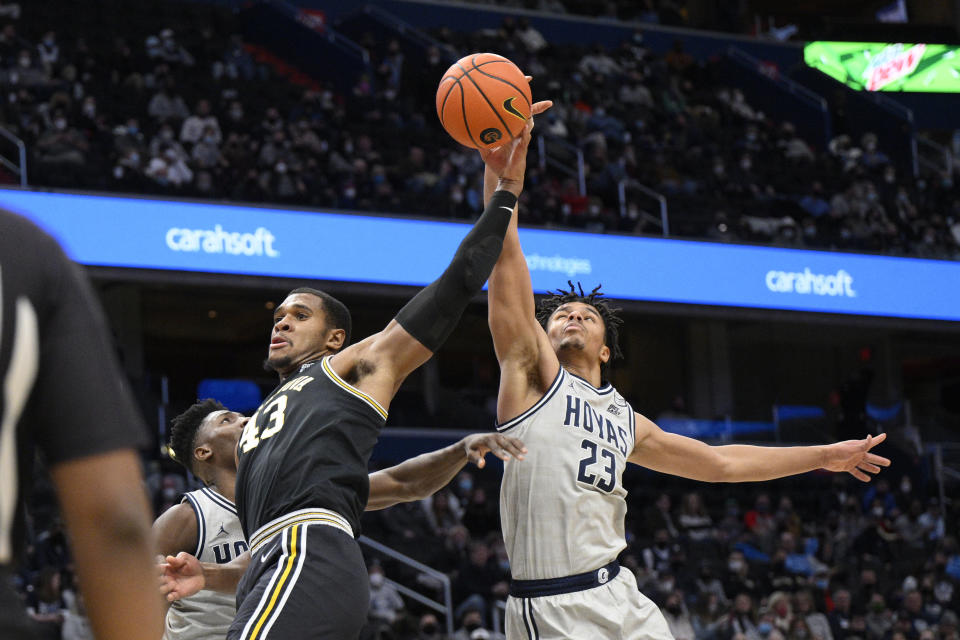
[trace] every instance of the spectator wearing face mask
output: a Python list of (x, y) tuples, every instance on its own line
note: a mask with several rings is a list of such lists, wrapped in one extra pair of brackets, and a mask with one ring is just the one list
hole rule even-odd
[(460, 627), (454, 634), (452, 640), (504, 640), (504, 636), (486, 629), (484, 623), (484, 611), (479, 606), (469, 605), (461, 612), (461, 623)]
[(21, 49), (16, 58), (16, 65), (8, 70), (6, 76), (6, 82), (10, 84), (31, 87), (45, 84), (49, 78), (49, 76), (42, 67), (38, 65), (29, 49)]
[(695, 634), (692, 620), (689, 612), (684, 604), (683, 595), (680, 590), (675, 590), (668, 595), (662, 611), (667, 622), (668, 627), (675, 640), (695, 640)]
[(370, 589), (370, 606), (368, 615), (371, 625), (376, 628), (378, 633), (382, 628), (390, 628), (397, 620), (404, 607), (404, 603), (395, 586), (387, 581), (382, 567), (379, 563), (373, 562), (368, 569)]
[(194, 57), (183, 47), (176, 41), (174, 31), (168, 28), (161, 31), (160, 36), (160, 46), (156, 56), (171, 65), (184, 66), (188, 67), (194, 65), (195, 61)]
[(717, 636), (719, 640), (761, 640), (761, 635), (758, 626), (757, 618), (750, 595), (746, 593), (740, 593), (735, 596), (733, 608), (724, 624), (718, 631)]
[(642, 550), (641, 555), (646, 570), (652, 575), (657, 576), (669, 571), (673, 565), (678, 552), (678, 548), (676, 544), (672, 542), (666, 529), (658, 529), (654, 535), (654, 539), (653, 544)]
[(212, 169), (221, 166), (224, 162), (216, 136), (216, 133), (213, 127), (207, 127), (204, 131), (203, 137), (194, 145), (191, 155), (195, 167), (199, 169)]
[(442, 632), (440, 624), (436, 616), (432, 612), (421, 615), (418, 626), (418, 634), (415, 640), (448, 640), (448, 637)]
[(893, 624), (893, 614), (887, 607), (883, 595), (879, 593), (874, 593), (866, 608), (865, 623), (868, 635), (873, 638), (882, 638), (887, 636), (891, 629)]
[(69, 125), (66, 116), (60, 112), (53, 117), (52, 127), (37, 142), (36, 147), (37, 159), (41, 165), (45, 165), (49, 168), (65, 165), (80, 166), (86, 162), (86, 154), (89, 146), (86, 140), (79, 131)]
[(758, 580), (751, 574), (750, 567), (742, 551), (734, 550), (728, 556), (726, 571), (723, 578), (724, 592), (728, 594), (745, 593), (753, 597), (760, 596), (760, 586)]
[(58, 62), (60, 55), (60, 49), (56, 41), (56, 35), (54, 31), (47, 31), (44, 35), (40, 43), (37, 47), (37, 52), (39, 61), (48, 74), (50, 74)]
[(937, 541), (943, 538), (945, 531), (945, 524), (939, 502), (936, 498), (931, 498), (928, 502), (927, 509), (917, 519), (918, 524), (927, 540), (933, 541)]
[(198, 102), (195, 113), (187, 118), (183, 123), (181, 130), (180, 137), (181, 142), (194, 144), (202, 138), (207, 128), (212, 128), (217, 145), (222, 139), (221, 129), (217, 117), (211, 113), (211, 107), (209, 101), (204, 99)]
[(182, 97), (176, 93), (173, 79), (169, 79), (163, 83), (158, 91), (151, 99), (148, 105), (147, 111), (150, 116), (162, 121), (183, 121), (189, 117), (190, 113)]
[(151, 140), (149, 144), (148, 151), (151, 156), (162, 156), (164, 148), (170, 148), (174, 150), (178, 157), (186, 160), (189, 156), (185, 149), (176, 138), (172, 125), (168, 124), (163, 124)]

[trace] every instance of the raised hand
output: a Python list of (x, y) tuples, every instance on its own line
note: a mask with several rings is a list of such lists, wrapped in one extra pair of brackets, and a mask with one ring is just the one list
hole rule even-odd
[(869, 482), (872, 476), (867, 474), (876, 474), (880, 472), (882, 467), (887, 467), (891, 464), (889, 459), (869, 452), (873, 447), (883, 442), (887, 438), (885, 433), (876, 437), (870, 436), (862, 440), (851, 440), (839, 442), (826, 446), (825, 463), (822, 468), (836, 472), (847, 472), (863, 482)]
[(205, 587), (205, 578), (201, 564), (195, 556), (181, 551), (177, 556), (167, 556), (161, 566), (162, 572), (160, 579), (160, 587), (161, 593), (167, 601), (172, 602), (193, 595)]
[[(519, 138), (493, 149), (479, 149), (480, 154), (488, 170), (494, 173), (502, 182), (501, 187), (514, 191), (517, 196), (522, 189), (526, 163), (526, 156), (535, 117), (549, 109), (554, 104), (550, 100), (535, 102), (531, 107), (531, 116)], [(531, 76), (527, 76), (528, 81), (532, 80)], [(516, 190), (509, 188), (516, 185)]]
[(486, 453), (492, 453), (499, 458), (507, 462), (511, 457), (522, 461), (527, 450), (522, 441), (516, 438), (497, 433), (470, 434), (461, 441), (469, 461), (473, 463), (479, 468), (484, 468)]

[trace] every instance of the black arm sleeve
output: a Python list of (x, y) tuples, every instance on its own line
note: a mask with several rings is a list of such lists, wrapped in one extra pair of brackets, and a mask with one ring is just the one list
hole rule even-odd
[(403, 328), (432, 352), (436, 352), (454, 329), (471, 298), (479, 292), (490, 275), (501, 251), (504, 237), (518, 198), (508, 191), (497, 191), (491, 198), (482, 215), (461, 243), (451, 263), (440, 277), (420, 292), (397, 314), (396, 319)]

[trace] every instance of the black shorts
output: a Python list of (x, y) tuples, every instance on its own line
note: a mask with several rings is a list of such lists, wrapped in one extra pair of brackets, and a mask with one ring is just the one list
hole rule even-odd
[(367, 618), (370, 597), (367, 572), (359, 546), (352, 536), (339, 529), (321, 523), (309, 522), (289, 526), (258, 547), (238, 587), (237, 596), (237, 613), (227, 635), (227, 640), (356, 640)]

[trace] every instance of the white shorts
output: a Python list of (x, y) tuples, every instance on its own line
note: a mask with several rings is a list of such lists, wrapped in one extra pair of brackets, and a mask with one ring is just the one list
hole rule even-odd
[(509, 597), (507, 602), (505, 628), (507, 640), (674, 640), (664, 617), (656, 605), (639, 591), (634, 575), (629, 570), (621, 569), (615, 578), (606, 584), (585, 590), (557, 595), (528, 598)]

